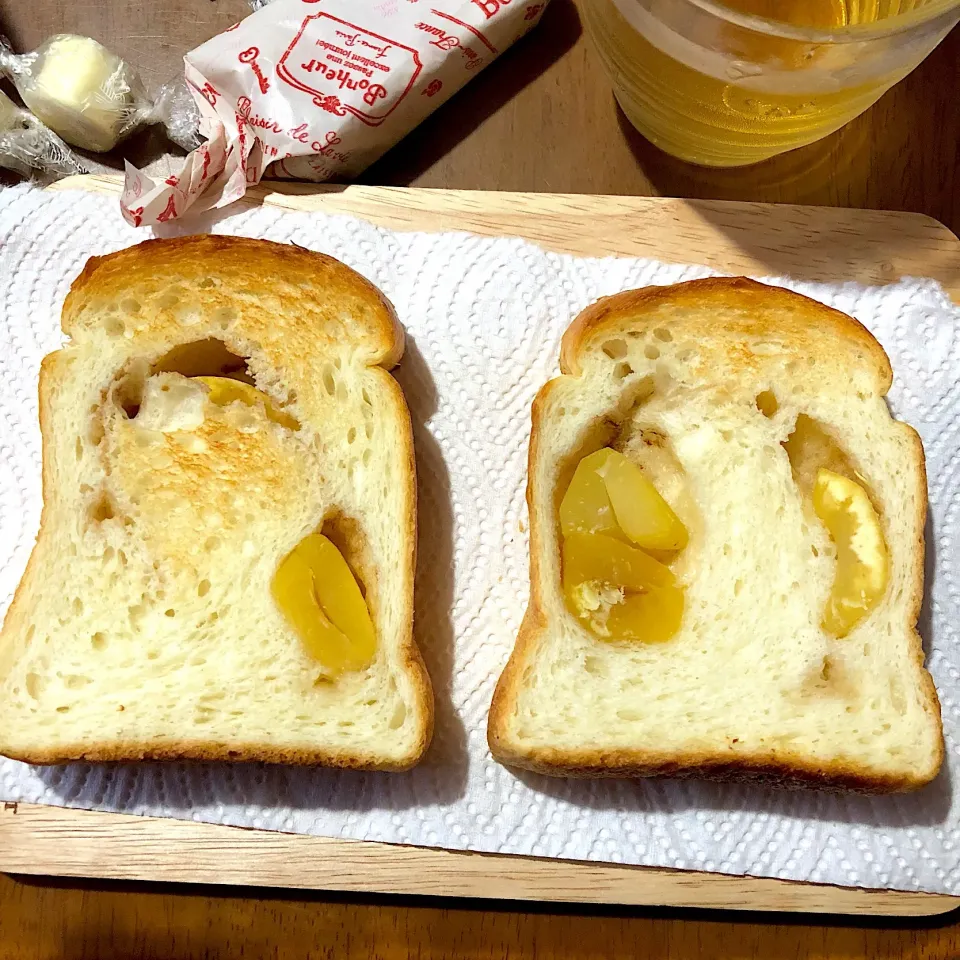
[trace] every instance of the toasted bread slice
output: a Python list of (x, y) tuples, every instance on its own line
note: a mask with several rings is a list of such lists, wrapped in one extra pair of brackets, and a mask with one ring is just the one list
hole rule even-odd
[[(943, 747), (939, 705), (916, 628), (922, 599), (926, 486), (922, 445), (914, 429), (892, 419), (884, 400), (893, 376), (885, 352), (865, 328), (850, 317), (792, 292), (742, 279), (708, 279), (614, 295), (584, 310), (563, 336), (560, 377), (547, 383), (534, 401), (529, 474), (531, 600), (512, 655), (498, 683), (489, 718), (489, 745), (499, 761), (560, 776), (696, 776), (768, 779), (873, 791), (905, 791), (928, 783), (941, 767)], [(567, 608), (562, 589), (560, 503), (580, 458), (607, 445), (620, 450), (649, 476), (689, 531), (689, 544), (671, 562), (685, 599), (680, 629), (667, 643), (600, 639)], [(889, 553), (889, 579), (878, 605), (842, 639), (824, 628), (824, 612), (838, 565), (830, 534), (812, 510), (805, 487), (821, 465), (845, 471), (869, 492)], [(801, 449), (785, 445), (800, 417), (811, 440)]]
[[(369, 282), (336, 260), (297, 247), (239, 238), (199, 236), (147, 242), (88, 263), (68, 294), (61, 319), (69, 343), (44, 359), (40, 379), (44, 503), (39, 537), (0, 634), (0, 753), (33, 763), (183, 758), (280, 762), (400, 770), (418, 762), (432, 734), (432, 693), (412, 632), (416, 524), (414, 459), (410, 418), (401, 390), (389, 372), (403, 352), (403, 334), (389, 303)], [(337, 544), (363, 589), (377, 639), (370, 665), (332, 677), (310, 653), (270, 593), (279, 562), (307, 535), (319, 530)], [(201, 374), (245, 380), (263, 393), (259, 402), (213, 402)]]

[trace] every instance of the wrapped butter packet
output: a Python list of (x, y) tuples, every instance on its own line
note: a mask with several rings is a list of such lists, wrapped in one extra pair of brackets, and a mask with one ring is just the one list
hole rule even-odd
[(188, 157), (178, 174), (159, 181), (128, 165), (120, 211), (134, 225), (157, 223), (233, 202), (265, 176), (319, 181), (354, 178), (537, 23), (547, 3), (537, 0), (387, 0), (372, 4), (343, 0), (273, 0), (242, 21), (185, 56), (185, 74), (200, 111), (200, 132), (208, 141)]
[(39, 175), (56, 179), (68, 175), (86, 173), (85, 167), (71, 152), (65, 143), (31, 114), (18, 106), (0, 91), (0, 166), (25, 177)]
[(0, 48), (0, 71), (10, 77), (27, 107), (45, 124), (73, 146), (96, 152), (109, 151), (140, 122), (140, 115), (152, 106), (135, 71), (122, 59), (91, 38), (69, 34), (60, 34), (48, 38), (34, 52), (18, 55), (5, 46)]
[(48, 127), (73, 146), (93, 152), (107, 152), (141, 125), (163, 122), (167, 126), (172, 139), (192, 149), (200, 142), (195, 133), (200, 116), (182, 80), (164, 86), (156, 99), (149, 98), (138, 73), (129, 63), (90, 37), (70, 34), (59, 34), (46, 39), (34, 52), (18, 55), (0, 37), (0, 73), (10, 77), (27, 107)]

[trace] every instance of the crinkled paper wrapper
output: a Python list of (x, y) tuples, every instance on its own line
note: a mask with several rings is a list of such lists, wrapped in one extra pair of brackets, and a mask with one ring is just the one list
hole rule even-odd
[(383, 0), (373, 4), (350, 0), (276, 0), (185, 56), (186, 79), (201, 111), (200, 132), (207, 142), (187, 156), (179, 172), (157, 180), (128, 164), (120, 211), (131, 225), (155, 224), (236, 201), (269, 170), (271, 176), (316, 181), (354, 178), (539, 21), (547, 0)]

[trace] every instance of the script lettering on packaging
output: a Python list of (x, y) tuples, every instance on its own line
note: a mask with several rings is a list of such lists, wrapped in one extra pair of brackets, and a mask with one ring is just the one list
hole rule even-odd
[(482, 11), (487, 20), (492, 19), (500, 12), (501, 7), (509, 6), (512, 0), (472, 0), (473, 4)]
[(299, 31), (277, 64), (277, 74), (287, 84), (310, 95), (315, 105), (338, 116), (351, 114), (370, 126), (380, 125), (410, 91), (423, 67), (417, 50), (325, 13), (306, 17)]
[(184, 56), (184, 78), (198, 113), (197, 131), (201, 142), (176, 168), (155, 177), (128, 165), (121, 204), (127, 222), (144, 226), (181, 218), (196, 204), (203, 210), (228, 206), (266, 175), (310, 180), (353, 179), (535, 24), (548, 0), (268, 0), (258, 10)]

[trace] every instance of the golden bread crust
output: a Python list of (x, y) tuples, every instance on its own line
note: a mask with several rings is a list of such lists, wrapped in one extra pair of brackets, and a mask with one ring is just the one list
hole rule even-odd
[[(534, 465), (539, 462), (550, 396), (562, 381), (558, 378), (543, 385), (533, 402), (527, 494), (530, 511), (530, 601), (510, 657), (497, 683), (488, 718), (488, 744), (497, 761), (547, 775), (577, 778), (661, 776), (771, 782), (787, 786), (803, 785), (875, 793), (899, 792), (917, 789), (934, 778), (943, 761), (942, 727), (936, 764), (926, 777), (878, 777), (842, 763), (821, 764), (785, 749), (732, 755), (709, 751), (682, 754), (645, 749), (569, 749), (526, 746), (512, 739), (509, 719), (522, 687), (522, 672), (533, 661), (538, 642), (551, 629), (541, 593), (541, 565), (552, 531), (544, 531), (533, 500), (546, 494), (533, 490)], [(649, 287), (604, 298), (580, 312), (562, 338), (560, 366), (564, 376), (581, 376), (587, 356), (613, 337), (655, 329), (668, 318), (675, 338), (712, 343), (732, 332), (732, 343), (747, 337), (767, 337), (804, 351), (814, 350), (844, 371), (854, 365), (871, 369), (880, 395), (886, 395), (892, 382), (892, 370), (884, 349), (858, 321), (818, 302), (789, 291), (742, 278), (711, 278), (662, 287)], [(911, 426), (898, 424), (910, 444), (910, 456), (924, 481), (913, 526), (920, 532), (913, 550), (915, 574), (905, 608), (916, 663), (922, 667), (925, 656), (916, 626), (923, 599), (924, 523), (927, 503), (924, 455), (920, 437)], [(928, 711), (940, 726), (940, 705), (931, 675), (920, 669)], [(731, 346), (725, 360), (733, 365), (757, 361)], [(722, 309), (724, 321), (714, 319)]]
[[(183, 284), (202, 283), (215, 274), (222, 284), (208, 289), (205, 296), (205, 308), (242, 309), (245, 333), (269, 351), (272, 346), (279, 360), (305, 345), (347, 334), (370, 345), (370, 364), (392, 369), (399, 361), (404, 351), (404, 332), (389, 301), (370, 281), (332, 257), (297, 246), (247, 238), (216, 235), (197, 235), (180, 238), (149, 240), (106, 256), (89, 258), (65, 299), (61, 322), (64, 333), (78, 340), (97, 323), (96, 302), (126, 294), (133, 278), (145, 295), (170, 286), (171, 276)], [(304, 329), (280, 343), (269, 311), (260, 305), (271, 296), (296, 301), (305, 308)], [(159, 311), (138, 334), (146, 339), (152, 331), (163, 333), (171, 318)], [(336, 315), (353, 310), (363, 317), (363, 327), (346, 331)], [(342, 310), (323, 309), (310, 292), (322, 288), (326, 300), (343, 306)]]
[[(843, 364), (854, 358), (858, 364), (872, 365), (881, 395), (887, 393), (892, 383), (892, 370), (886, 353), (869, 331), (853, 318), (803, 295), (743, 278), (720, 278), (695, 280), (664, 287), (649, 287), (617, 294), (597, 301), (580, 313), (562, 337), (560, 367), (564, 374), (579, 376), (585, 355), (600, 348), (601, 342), (626, 330), (646, 332), (669, 318), (678, 338), (688, 335), (706, 338), (722, 334), (738, 340), (748, 337), (768, 337), (802, 350), (822, 351), (823, 342), (829, 342), (832, 349), (826, 361)], [(761, 362), (739, 350), (732, 358), (738, 365)], [(724, 321), (713, 321), (711, 312), (724, 313)]]
[[(77, 343), (95, 329), (98, 301), (166, 289), (173, 282), (194, 284), (207, 280), (205, 307), (209, 312), (221, 308), (239, 313), (243, 336), (273, 368), (281, 369), (292, 360), (316, 359), (326, 343), (346, 336), (357, 343), (368, 366), (381, 376), (393, 408), (391, 422), (403, 451), (392, 481), (402, 485), (404, 554), (397, 559), (406, 588), (402, 600), (401, 663), (415, 691), (419, 721), (416, 741), (406, 757), (391, 758), (364, 751), (328, 748), (294, 749), (253, 742), (209, 742), (199, 739), (166, 738), (161, 742), (109, 740), (45, 749), (41, 744), (24, 751), (4, 743), (0, 729), (0, 753), (31, 764), (52, 764), (70, 761), (112, 762), (150, 760), (248, 761), (402, 771), (419, 762), (432, 737), (434, 705), (431, 682), (413, 635), (413, 587), (416, 559), (416, 477), (411, 418), (401, 387), (387, 371), (401, 359), (405, 336), (391, 303), (365, 278), (333, 258), (298, 247), (252, 239), (205, 235), (174, 239), (150, 240), (107, 256), (91, 258), (70, 289), (63, 308), (62, 329)], [(56, 497), (51, 411), (55, 395), (70, 371), (65, 349), (43, 358), (39, 386), (39, 417), (43, 441), (43, 508), (37, 541), (0, 632), (0, 681), (7, 672), (14, 639), (30, 616), (32, 600), (41, 590), (38, 560), (53, 536), (49, 529), (50, 508)], [(269, 311), (257, 302), (257, 287), (275, 297), (296, 299), (298, 324), (278, 330)], [(146, 342), (168, 339), (173, 315), (161, 311), (144, 317), (136, 336)], [(344, 315), (361, 318), (361, 324), (346, 329)], [(314, 293), (323, 290), (323, 303)]]

